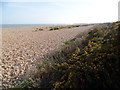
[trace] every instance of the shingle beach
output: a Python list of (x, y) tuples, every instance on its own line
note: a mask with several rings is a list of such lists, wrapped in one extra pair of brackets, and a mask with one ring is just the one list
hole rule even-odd
[[(1, 57), (2, 65), (1, 64), (2, 72), (2, 87), (5, 88), (9, 88), (19, 84), (22, 80), (30, 75), (30, 74), (35, 73), (36, 69), (36, 65), (41, 62), (41, 57), (48, 53), (49, 53), (59, 48), (64, 42), (73, 38), (77, 35), (84, 32), (88, 31), (92, 26), (86, 26), (73, 28), (67, 29), (63, 29), (50, 31), (46, 29), (46, 26), (43, 27), (43, 26), (39, 27), (35, 26), (36, 27), (16, 27), (6, 28), (2, 28), (2, 59)], [(35, 31), (35, 28), (40, 28), (42, 27), (44, 29), (41, 31)]]

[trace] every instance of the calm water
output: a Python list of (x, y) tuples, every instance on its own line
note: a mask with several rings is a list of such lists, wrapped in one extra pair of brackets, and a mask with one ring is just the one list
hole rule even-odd
[(59, 24), (3, 24), (1, 25), (0, 23), (0, 27), (4, 27), (2, 28), (7, 27), (20, 27), (33, 26), (39, 26), (52, 25), (61, 25)]

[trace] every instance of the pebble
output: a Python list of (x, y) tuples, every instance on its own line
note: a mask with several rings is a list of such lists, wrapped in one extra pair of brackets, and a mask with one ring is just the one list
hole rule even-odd
[(79, 33), (91, 27), (85, 28), (80, 27), (81, 29), (62, 30), (58, 31), (43, 31), (41, 32), (39, 31), (35, 33), (34, 31), (33, 33), (33, 28), (29, 27), (28, 27), (29, 29), (28, 30), (23, 28), (3, 28), (3, 41), (2, 45), (3, 45), (2, 57), (1, 62), (2, 60), (2, 70), (3, 68), (2, 74), (3, 78), (2, 79), (3, 82), (2, 87), (3, 89), (7, 89), (11, 87), (13, 87), (17, 85), (23, 81), (23, 79), (27, 70), (31, 70), (26, 74), (31, 74), (31, 71), (34, 71), (37, 68), (36, 63), (40, 63), (40, 57), (42, 57), (49, 52), (54, 50), (58, 48), (58, 46), (62, 45), (63, 42), (70, 39), (71, 38), (75, 36)]

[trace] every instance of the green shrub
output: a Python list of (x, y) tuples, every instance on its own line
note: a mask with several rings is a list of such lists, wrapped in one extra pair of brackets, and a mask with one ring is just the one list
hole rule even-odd
[(55, 30), (59, 30), (61, 28), (57, 27), (52, 27), (50, 30), (50, 31)]
[[(32, 85), (32, 87), (50, 88), (54, 89), (61, 88), (59, 89), (66, 88), (78, 88), (82, 89), (89, 88), (120, 88), (120, 80), (119, 78), (120, 74), (119, 70), (120, 70), (119, 66), (120, 54), (120, 41), (118, 37), (119, 33), (120, 24), (118, 23), (114, 23), (112, 24), (106, 24), (100, 25), (98, 26), (88, 33), (86, 39), (81, 42), (78, 41), (80, 40), (74, 40), (70, 45), (68, 41), (67, 44), (69, 45), (62, 50), (58, 52), (55, 52), (55, 54), (48, 58), (45, 64), (44, 68), (46, 70), (42, 71), (41, 72), (41, 68), (40, 68), (38, 73), (34, 79), (39, 81), (35, 82), (37, 84), (36, 86)], [(50, 61), (51, 62), (50, 60), (54, 61), (53, 62), (51, 65)], [(80, 39), (81, 41), (81, 38), (77, 38)], [(55, 62), (58, 61), (60, 62)]]
[(39, 31), (42, 31), (44, 29), (39, 28)]
[(36, 27), (35, 32), (38, 31), (43, 31), (43, 29), (41, 28), (37, 28)]
[(74, 42), (71, 41), (68, 41), (64, 42), (66, 46), (67, 45), (68, 45)]
[(58, 70), (59, 73), (63, 73), (60, 78), (53, 83), (53, 88), (91, 88), (91, 87), (98, 88), (102, 87), (103, 88), (110, 88), (114, 87), (115, 88), (119, 88), (120, 83), (119, 80), (120, 80), (119, 77), (120, 73), (119, 72), (119, 62), (120, 58), (118, 52), (119, 45), (118, 42), (117, 33), (118, 35), (117, 29), (113, 29), (115, 28), (118, 27), (113, 24), (112, 24), (108, 27), (97, 28), (90, 32), (87, 39), (88, 39), (88, 43), (83, 49), (77, 48), (75, 52), (73, 52), (73, 53), (69, 59), (65, 60), (65, 62), (58, 64), (57, 65)]
[(32, 79), (30, 79), (23, 81), (20, 85), (13, 87), (15, 88), (11, 88), (8, 90), (25, 90), (23, 89), (28, 88), (28, 86), (32, 83), (31, 80)]

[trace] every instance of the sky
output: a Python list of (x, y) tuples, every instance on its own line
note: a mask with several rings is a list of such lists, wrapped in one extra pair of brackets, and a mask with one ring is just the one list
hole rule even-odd
[(118, 21), (118, 4), (119, 0), (0, 0), (0, 24), (67, 24), (86, 23), (98, 23), (111, 22)]

